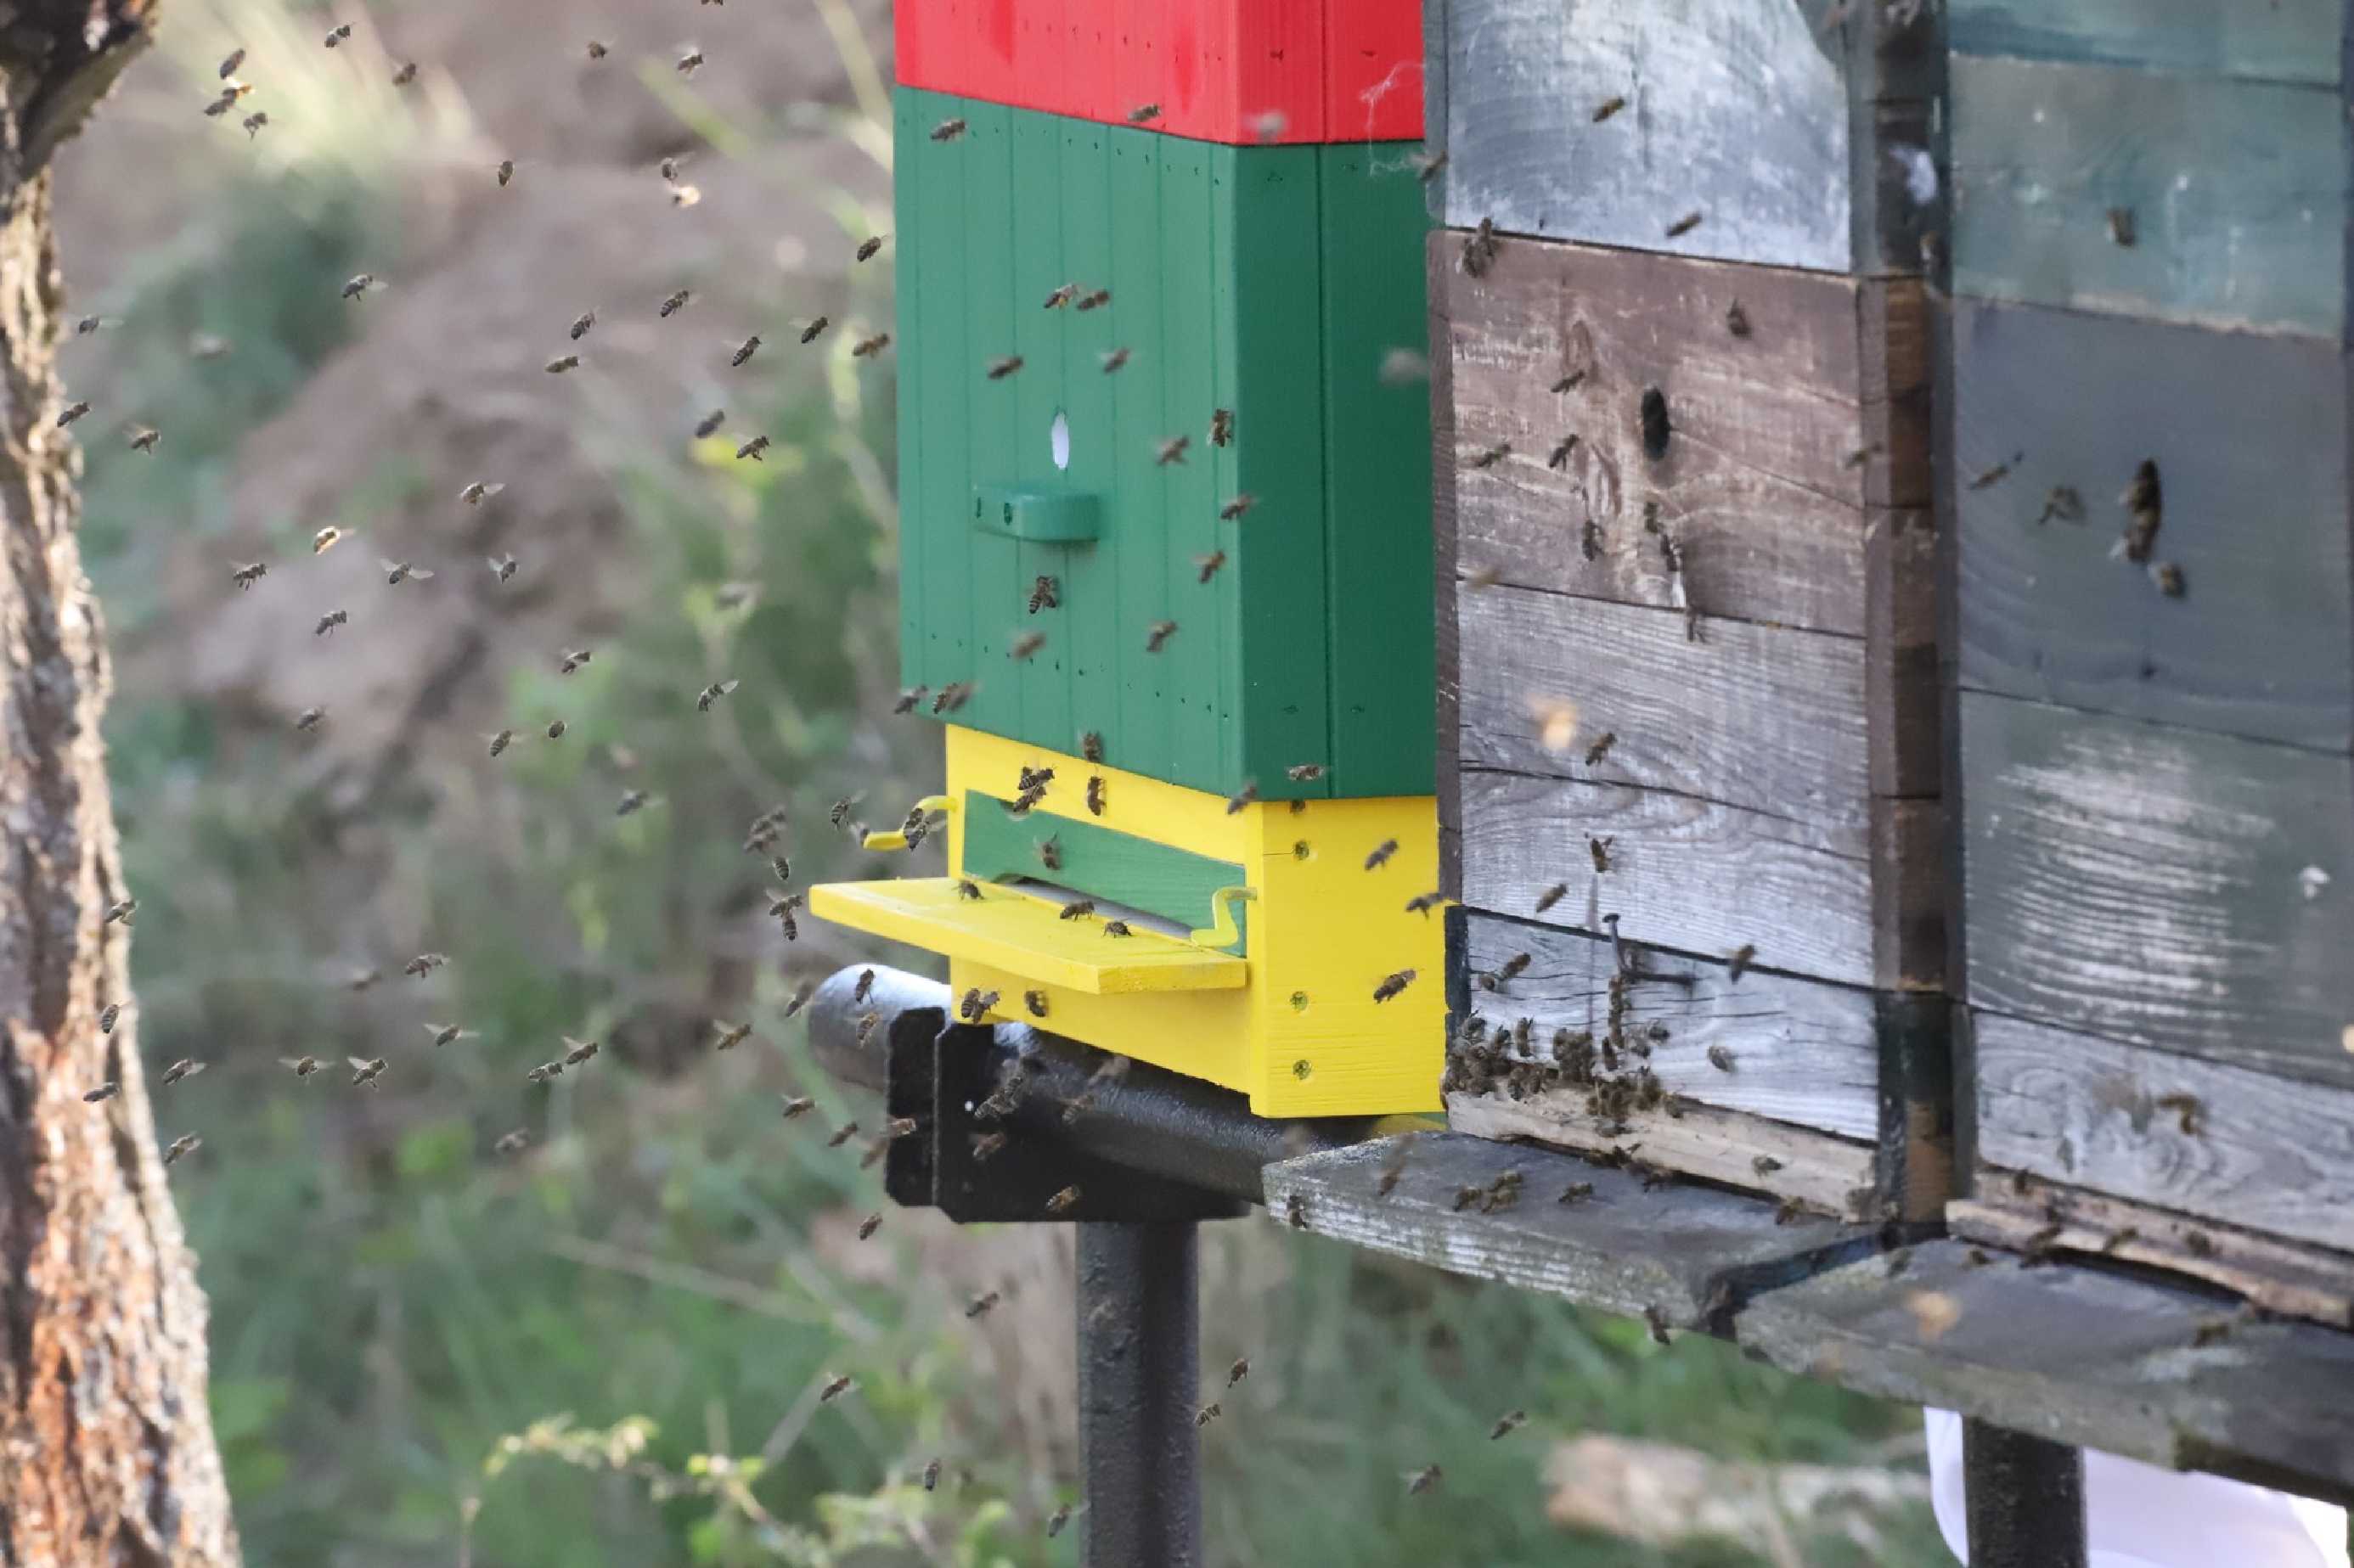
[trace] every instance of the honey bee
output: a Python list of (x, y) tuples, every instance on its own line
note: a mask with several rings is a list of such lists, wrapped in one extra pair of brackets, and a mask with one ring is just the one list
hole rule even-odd
[(561, 375), (578, 367), (581, 362), (578, 355), (567, 354), (550, 359), (544, 367), (547, 374)]
[(108, 925), (118, 923), (131, 925), (138, 906), (138, 902), (134, 897), (111, 903), (104, 912), (101, 924)]
[(376, 281), (371, 273), (362, 272), (352, 276), (342, 287), (341, 297), (346, 301), (361, 298), (375, 287)]
[(859, 1126), (854, 1120), (844, 1124), (829, 1136), (826, 1146), (830, 1149), (840, 1147), (858, 1133)]
[(1617, 742), (1615, 732), (1606, 732), (1588, 747), (1585, 755), (1585, 765), (1590, 768), (1599, 767)]
[(959, 878), (957, 885), (958, 894), (960, 897), (968, 901), (981, 901), (983, 895), (978, 884), (969, 878)]
[(895, 715), (902, 715), (912, 712), (929, 694), (929, 688), (924, 684), (902, 690), (896, 701), (892, 711)]
[(312, 547), (313, 555), (322, 554), (355, 531), (347, 531), (330, 524), (318, 530), (313, 535)]
[(2008, 477), (2015, 464), (2023, 461), (2024, 453), (2020, 452), (1983, 471), (1967, 482), (1967, 488), (1972, 491), (1981, 491), (1991, 487)]
[(1547, 459), (1547, 469), (1554, 471), (1565, 471), (1569, 460), (1582, 439), (1576, 434), (1573, 433), (1564, 438), (1553, 447)]
[(1080, 285), (1076, 282), (1066, 282), (1054, 289), (1044, 302), (1044, 308), (1047, 310), (1058, 309), (1070, 303), (1080, 293)]
[(854, 261), (863, 263), (870, 260), (878, 253), (884, 243), (883, 236), (870, 236), (858, 246), (854, 253)]
[(414, 82), (419, 73), (419, 68), (417, 62), (408, 61), (398, 68), (391, 77), (392, 85), (398, 87), (405, 87)]
[(257, 111), (241, 121), (241, 127), (247, 131), (249, 140), (257, 136), (260, 130), (268, 126), (270, 122), (270, 115), (265, 111)]
[(1190, 449), (1191, 436), (1180, 434), (1164, 440), (1158, 443), (1156, 450), (1156, 462), (1160, 467), (1183, 462), (1185, 452)]
[(2129, 524), (2118, 548), (2126, 559), (2139, 564), (2146, 564), (2162, 521), (2163, 491), (2159, 472), (2154, 461), (2143, 461), (2119, 501), (2128, 512)]
[(1082, 732), (1080, 738), (1080, 747), (1083, 759), (1090, 763), (1100, 764), (1104, 761), (1103, 743), (1099, 733), (1093, 731)]
[(397, 586), (406, 580), (429, 580), (435, 575), (431, 570), (414, 567), (408, 563), (380, 559), (380, 564), (386, 573), (388, 586)]
[(1490, 1441), (1500, 1439), (1525, 1424), (1528, 1418), (1525, 1411), (1515, 1409), (1503, 1415), (1496, 1422), (1490, 1434)]
[(2178, 1092), (2158, 1097), (2154, 1103), (2159, 1108), (2177, 1112), (2180, 1132), (2185, 1136), (2199, 1136), (2200, 1129), (2200, 1118), (2203, 1108), (2201, 1101), (2194, 1095)]
[(569, 339), (577, 342), (585, 336), (595, 325), (597, 318), (595, 310), (589, 310), (576, 317), (567, 330)]
[(2137, 233), (2135, 211), (2132, 207), (2112, 207), (2107, 209), (2105, 216), (2107, 228), (2112, 242), (2121, 248), (2132, 248), (2137, 244)]
[(1040, 1020), (1048, 1017), (1048, 1003), (1046, 993), (1041, 990), (1029, 990), (1024, 992), (1024, 1004), (1031, 1015)]
[(1230, 522), (1238, 520), (1256, 504), (1256, 496), (1247, 493), (1238, 494), (1222, 506), (1219, 515), (1221, 520)]
[(1224, 448), (1231, 443), (1234, 438), (1235, 418), (1232, 410), (1220, 408), (1214, 409), (1210, 431), (1210, 439), (1214, 446)]
[(1112, 301), (1112, 291), (1107, 288), (1099, 288), (1081, 296), (1073, 307), (1076, 312), (1085, 313), (1107, 307)]
[(323, 1064), (314, 1057), (305, 1055), (296, 1058), (280, 1058), (281, 1065), (291, 1069), (298, 1078), (306, 1078), (321, 1070)]
[(694, 430), (697, 440), (707, 439), (723, 426), (726, 418), (725, 409), (714, 409), (698, 421)]
[(933, 1458), (927, 1463), (922, 1473), (922, 1483), (925, 1491), (930, 1492), (935, 1490), (942, 1470), (942, 1462), (938, 1458)]
[(495, 734), (486, 736), (489, 755), (494, 758), (502, 755), (511, 743), (514, 736), (514, 731), (510, 729), (503, 729)]
[(1605, 122), (1627, 107), (1627, 100), (1622, 96), (1612, 96), (1599, 104), (1592, 113), (1591, 122), (1597, 124)]
[(675, 69), (680, 74), (690, 76), (705, 63), (705, 55), (697, 48), (683, 54), (675, 62)]
[(1434, 1463), (1409, 1476), (1406, 1490), (1408, 1497), (1428, 1492), (1443, 1479), (1443, 1471), (1439, 1464)]
[(2182, 568), (2174, 562), (2155, 562), (2147, 568), (2152, 580), (2167, 597), (2179, 598), (2184, 597), (2187, 591), (2187, 583)]
[(601, 60), (607, 58), (610, 51), (609, 47), (601, 41), (592, 38), (588, 40), (585, 47), (587, 58), (592, 61)]
[(675, 186), (673, 190), (672, 198), (674, 207), (684, 208), (697, 205), (701, 198), (700, 187), (688, 184)]
[(1389, 839), (1384, 841), (1366, 855), (1364, 862), (1364, 869), (1370, 872), (1386, 864), (1399, 849), (1398, 840)]
[[(999, 1291), (992, 1289), (972, 1299), (964, 1310), (968, 1319), (976, 1319), (984, 1316), (1001, 1302), (1002, 1297)], [(936, 1476), (937, 1470), (936, 1464), (933, 1471)]]
[[(515, 164), (513, 159), (501, 160), (495, 171), (496, 181), (501, 188), (504, 188), (510, 185), (515, 172)], [(573, 335), (577, 338), (580, 334), (576, 332)]]
[(1470, 467), (1476, 470), (1486, 470), (1493, 467), (1512, 452), (1512, 447), (1508, 440), (1482, 450), (1471, 461)]
[(120, 1017), (122, 1011), (122, 1003), (110, 1003), (101, 1012), (99, 1018), (99, 1027), (102, 1036), (111, 1034)]
[(593, 1041), (583, 1042), (568, 1036), (562, 1036), (563, 1043), (570, 1048), (562, 1060), (567, 1066), (577, 1066), (584, 1064), (600, 1053), (600, 1043)]
[(1212, 1402), (1201, 1407), (1196, 1413), (1195, 1423), (1197, 1428), (1205, 1426), (1221, 1414), (1221, 1405), (1216, 1402)]
[(779, 920), (781, 932), (788, 941), (798, 940), (796, 911), (802, 901), (802, 895), (791, 894), (778, 899), (769, 906), (768, 913)]
[(1131, 937), (1133, 933), (1130, 927), (1122, 920), (1114, 919), (1107, 921), (1104, 927), (1106, 937), (1122, 938)]
[(715, 1027), (718, 1032), (713, 1049), (722, 1052), (730, 1050), (750, 1036), (752, 1026), (749, 1022), (734, 1025), (715, 1022)]
[(559, 662), (559, 674), (568, 675), (593, 661), (593, 651), (585, 649), (567, 651), (561, 654)]
[(879, 1211), (868, 1215), (861, 1224), (856, 1234), (860, 1242), (870, 1238), (879, 1228), (883, 1216)]
[(1720, 1044), (1712, 1044), (1705, 1050), (1706, 1058), (1712, 1066), (1719, 1071), (1730, 1074), (1735, 1071), (1736, 1057), (1729, 1048)]
[(872, 992), (877, 973), (872, 967), (863, 970), (854, 985), (853, 1004), (863, 1003)]
[(1050, 871), (1060, 871), (1063, 863), (1058, 834), (1040, 842), (1036, 846), (1038, 856), (1044, 868)]
[(789, 1019), (803, 1009), (814, 994), (818, 984), (813, 980), (805, 980), (796, 990), (795, 993), (789, 1001), (782, 1016)]
[(1679, 238), (1701, 225), (1703, 216), (1700, 211), (1695, 210), (1678, 218), (1669, 225), (1665, 231), (1666, 237), (1670, 238)]
[(935, 715), (956, 712), (961, 708), (970, 697), (975, 688), (971, 683), (953, 683), (941, 688), (933, 699), (932, 711)]
[(1142, 125), (1159, 118), (1161, 112), (1160, 106), (1156, 103), (1146, 103), (1130, 110), (1127, 116), (1127, 122), (1131, 125)]
[(854, 358), (876, 358), (892, 342), (891, 334), (885, 332), (854, 342), (851, 352)]
[(294, 727), (298, 733), (307, 733), (315, 729), (324, 723), (327, 717), (327, 709), (323, 705), (304, 709), (295, 717)]
[(1082, 898), (1065, 905), (1056, 916), (1061, 920), (1076, 920), (1093, 916), (1097, 911), (1097, 904), (1093, 899)]
[(1607, 873), (1611, 868), (1610, 851), (1615, 842), (1615, 835), (1598, 837), (1588, 835), (1588, 844), (1590, 855), (1596, 874)]
[(162, 1160), (168, 1167), (193, 1153), (202, 1146), (202, 1139), (198, 1135), (189, 1134), (176, 1138), (165, 1150)]
[(510, 580), (514, 574), (518, 565), (516, 558), (511, 556), (503, 555), (486, 557), (486, 564), (493, 573), (495, 581), (503, 584)]
[(1226, 815), (1239, 814), (1246, 807), (1258, 800), (1258, 790), (1255, 780), (1248, 780), (1226, 801)]
[(944, 143), (951, 142), (961, 136), (967, 129), (967, 122), (961, 118), (951, 118), (942, 122), (929, 132), (930, 139), (937, 143)]
[(66, 408), (58, 416), (56, 421), (58, 429), (69, 426), (89, 413), (91, 406), (88, 401), (78, 401)]
[(1024, 661), (1034, 655), (1044, 644), (1047, 637), (1043, 630), (1031, 630), (1018, 634), (1008, 643), (1008, 658), (1016, 661)]
[(1553, 885), (1541, 892), (1535, 903), (1534, 912), (1541, 915), (1552, 908), (1568, 892), (1568, 885), (1564, 882)]
[(2067, 522), (2082, 522), (2086, 513), (2080, 493), (2071, 486), (2058, 484), (2048, 493), (2042, 508), (2036, 520), (2039, 525), (2055, 517)]
[(225, 80), (229, 79), (247, 57), (247, 49), (239, 48), (230, 52), (219, 64), (217, 73), (219, 79)]
[(1178, 630), (1178, 623), (1172, 620), (1163, 620), (1151, 623), (1146, 644), (1147, 653), (1157, 653), (1164, 648), (1169, 638)]
[(730, 360), (730, 367), (740, 367), (752, 358), (761, 345), (761, 339), (757, 334), (749, 336), (734, 351)]
[(1052, 1539), (1057, 1536), (1067, 1524), (1073, 1511), (1073, 1505), (1066, 1503), (1058, 1507), (1047, 1519), (1044, 1528), (1045, 1537)]
[(1729, 956), (1727, 965), (1729, 980), (1737, 981), (1746, 970), (1756, 956), (1756, 949), (1754, 944), (1743, 944)]
[(403, 974), (411, 978), (423, 978), (450, 961), (447, 956), (437, 952), (425, 952), (414, 957), (404, 965)]
[(821, 1391), (818, 1402), (822, 1404), (832, 1403), (855, 1388), (854, 1379), (846, 1373), (832, 1378)]
[(1476, 279), (1486, 274), (1500, 249), (1491, 217), (1483, 217), (1473, 233), (1466, 237), (1460, 251), (1460, 266), (1466, 274)]
[(1373, 997), (1376, 1003), (1384, 1002), (1401, 994), (1416, 978), (1416, 970), (1409, 969), (1394, 972), (1385, 978), (1373, 991)]
[(355, 1086), (372, 1086), (380, 1076), (387, 1065), (385, 1058), (366, 1059), (349, 1055), (346, 1060), (352, 1070), (351, 1085)]
[(567, 721), (559, 717), (551, 721), (545, 733), (549, 741), (562, 738), (567, 728)]
[(1250, 1363), (1247, 1357), (1236, 1359), (1230, 1367), (1226, 1387), (1231, 1388), (1236, 1385), (1249, 1374)]
[(736, 678), (710, 683), (697, 694), (696, 705), (699, 712), (707, 713), (717, 700), (732, 694), (740, 683)]
[(633, 814), (650, 803), (650, 796), (644, 791), (634, 789), (624, 790), (619, 800), (614, 813), (617, 818), (626, 817)]
[(352, 26), (346, 23), (336, 26), (325, 37), (323, 47), (332, 49), (337, 48), (340, 43), (350, 38), (353, 33)]
[(119, 1092), (119, 1086), (114, 1080), (107, 1080), (82, 1094), (81, 1097), (85, 1103), (99, 1103), (114, 1097)]
[(483, 501), (496, 496), (506, 488), (504, 482), (475, 481), (465, 485), (460, 493), (459, 498), (462, 503), (472, 505), (478, 505)]
[(825, 330), (830, 323), (830, 318), (824, 315), (819, 315), (809, 322), (801, 331), (799, 338), (800, 344), (806, 345), (815, 341)]
[(781, 1107), (781, 1119), (793, 1120), (814, 1110), (815, 1103), (813, 1097), (803, 1096), (783, 1097)]
[(1067, 1213), (1077, 1204), (1081, 1196), (1080, 1188), (1074, 1183), (1062, 1189), (1046, 1200), (1045, 1208), (1049, 1213), (1059, 1214)]
[(1415, 896), (1405, 905), (1405, 912), (1424, 914), (1426, 917), (1429, 911), (1439, 906), (1446, 902), (1443, 894), (1434, 891)]
[(1445, 152), (1433, 153), (1426, 151), (1413, 155), (1408, 161), (1416, 171), (1419, 183), (1426, 185), (1432, 183), (1447, 164), (1448, 156)]
[(247, 590), (268, 573), (267, 563), (257, 561), (236, 567), (232, 574), (232, 580), (240, 591)]
[(128, 438), (128, 444), (131, 450), (152, 455), (160, 440), (160, 431), (151, 428), (142, 428), (133, 431)]
[(986, 1012), (996, 1006), (1000, 999), (997, 991), (984, 991), (972, 987), (966, 991), (960, 1003), (960, 1015), (967, 1022), (978, 1023)]
[(204, 1071), (207, 1064), (200, 1060), (190, 1058), (180, 1058), (169, 1065), (162, 1076), (162, 1085), (169, 1086)]
[(1003, 1149), (1008, 1136), (1000, 1130), (975, 1136), (972, 1141), (972, 1155), (976, 1162), (983, 1162)]
[(1026, 792), (1034, 789), (1041, 790), (1055, 779), (1056, 770), (1051, 767), (1034, 768), (1026, 765), (1019, 767), (1017, 778), (1017, 789)]
[(1116, 373), (1129, 363), (1132, 351), (1124, 345), (1106, 352), (1100, 355), (1103, 372), (1108, 375)]
[(1532, 955), (1526, 951), (1514, 954), (1494, 971), (1495, 979), (1500, 982), (1510, 981), (1526, 970), (1532, 960)]
[(76, 335), (80, 336), (92, 334), (105, 328), (121, 325), (119, 319), (90, 315), (80, 318), (75, 324)]
[(1035, 579), (1028, 599), (1028, 612), (1033, 615), (1039, 613), (1041, 609), (1059, 608), (1058, 581), (1055, 576), (1041, 574)]

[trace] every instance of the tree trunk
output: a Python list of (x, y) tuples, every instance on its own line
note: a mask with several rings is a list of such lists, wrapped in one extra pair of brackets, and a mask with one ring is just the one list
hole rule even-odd
[[(206, 1404), (206, 1312), (161, 1161), (128, 1007), (110, 1036), (100, 1033), (101, 1010), (128, 1001), (127, 922), (105, 922), (108, 906), (124, 898), (99, 722), (111, 678), (98, 606), (78, 558), (77, 447), (58, 418), (65, 404), (54, 365), (63, 303), (50, 218), (48, 162), (145, 41), (154, 0), (0, 0), (0, 1566), (233, 1564), (239, 1552)], [(95, 1104), (83, 1094), (111, 1080), (120, 1092)]]

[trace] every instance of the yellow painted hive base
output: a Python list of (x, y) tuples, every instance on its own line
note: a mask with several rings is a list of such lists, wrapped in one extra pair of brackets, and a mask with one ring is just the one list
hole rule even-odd
[[(947, 955), (955, 994), (995, 992), (990, 1021), (1017, 1021), (1246, 1094), (1255, 1115), (1272, 1118), (1437, 1111), (1444, 1061), (1444, 929), (1438, 907), (1410, 911), (1408, 903), (1437, 889), (1437, 811), (1430, 797), (1254, 803), (1230, 812), (1226, 800), (994, 736), (950, 726), (947, 747), (949, 877), (814, 886), (809, 906), (815, 916)], [(1041, 864), (1015, 876), (995, 863), (967, 889), (968, 810), (1004, 812), (1024, 776), (1051, 768), (1054, 777), (1021, 822), (1037, 841), (1100, 829), (1238, 869), (1240, 879), (1206, 901), (1202, 927), (1131, 915), (1126, 938), (1106, 929), (1121, 909), (1062, 919), (1062, 907), (1093, 890)], [(1374, 1000), (1384, 980), (1409, 970), (1414, 977), (1387, 1000)], [(1371, 870), (1366, 859), (1389, 840), (1397, 848)], [(1089, 810), (1089, 780), (1099, 779), (1100, 814)]]

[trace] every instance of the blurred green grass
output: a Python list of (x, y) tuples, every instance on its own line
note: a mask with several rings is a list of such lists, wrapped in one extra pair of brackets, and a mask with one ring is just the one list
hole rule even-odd
[[(212, 1306), (213, 1408), (250, 1563), (609, 1566), (1076, 1563), (1080, 1529), (1048, 1542), (1040, 1521), (1072, 1492), (1030, 1396), (977, 1352), (952, 1282), (930, 1275), (926, 1226), (895, 1216), (874, 1243), (892, 1262), (853, 1268), (817, 1232), (881, 1202), (875, 1176), (775, 1109), (779, 1093), (816, 1093), (831, 1123), (853, 1115), (779, 1016), (794, 980), (742, 938), (771, 881), (737, 842), (748, 819), (782, 800), (805, 825), (852, 791), (896, 800), (937, 767), (924, 726), (885, 732), (873, 716), (894, 678), (893, 521), (875, 493), (893, 471), (888, 384), (850, 377), (835, 372), (739, 411), (775, 441), (765, 465), (626, 450), (615, 464), (640, 587), (605, 657), (564, 683), (567, 746), (518, 748), (497, 798), (395, 789), (355, 827), (288, 767), (285, 736), (169, 690), (124, 689), (108, 725), (127, 870), (143, 900), (133, 968), (151, 1056), (207, 1055), (216, 1069), (172, 1091), (164, 1134), (201, 1127), (211, 1157), (175, 1182)], [(1214, 1234), (1205, 1369), (1248, 1353), (1254, 1369), (1206, 1435), (1206, 1517), (1214, 1563), (1559, 1563), (1675, 1568), (1762, 1562), (1739, 1547), (1664, 1553), (1546, 1524), (1540, 1469), (1549, 1437), (1595, 1430), (1667, 1439), (1743, 1459), (1858, 1462), (1914, 1415), (1778, 1375), (1706, 1340), (1659, 1350), (1639, 1326), (1394, 1266), (1254, 1222)], [(165, 429), (171, 464), (92, 461), (83, 544), (119, 636), (165, 635), (166, 516), (199, 538), (223, 533), (239, 447), (348, 341), (353, 316), (320, 282), (398, 256), (398, 161), (348, 126), (334, 155), (227, 174), (188, 231), (132, 269), (102, 373), (136, 394), (135, 417)], [(415, 1009), (334, 983), (353, 896), (396, 902), (461, 956), (429, 994), (482, 1038), (434, 1053), (416, 1036)], [(607, 1041), (606, 1056), (546, 1092), (503, 1065), (567, 1033)], [(399, 1053), (393, 1086), (366, 1096), (332, 1074), (297, 1083), (273, 1057)], [(395, 455), (354, 483), (371, 507), (471, 476), (411, 473)], [(1060, 1358), (1070, 1329), (1048, 1279), (1024, 1287), (1022, 1330)], [(804, 831), (793, 848), (797, 884), (859, 868), (845, 840)], [(1878, 1563), (1942, 1562), (1924, 1510), (1895, 1521)], [(500, 675), (517, 727), (545, 722), (554, 674)], [(356, 894), (341, 869), (361, 836), (385, 859), (380, 878)], [(713, 1057), (712, 1018), (750, 1018), (758, 1044)], [(722, 673), (745, 685), (712, 716), (681, 698)], [(726, 137), (727, 157), (782, 156), (758, 127)], [(611, 800), (625, 781), (663, 802), (617, 824)], [(859, 1379), (854, 1398), (816, 1410), (813, 1391), (838, 1372)], [(1402, 1478), (1437, 1457), (1445, 1486), (1409, 1500)], [(1532, 1423), (1505, 1443), (1486, 1440), (1496, 1414), (1521, 1406)], [(228, 359), (191, 359), (196, 332), (233, 341)], [(912, 1483), (935, 1453), (952, 1471), (938, 1494)], [(1822, 1541), (1808, 1563), (1862, 1563), (1850, 1544)], [(519, 1160), (489, 1152), (512, 1126), (535, 1140)], [(750, 609), (722, 609), (726, 583), (757, 585)], [(235, 0), (239, 16), (285, 15), (274, 0)]]

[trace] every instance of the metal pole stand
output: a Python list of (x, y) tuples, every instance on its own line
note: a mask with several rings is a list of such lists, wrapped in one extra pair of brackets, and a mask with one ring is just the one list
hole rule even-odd
[(2085, 1568), (2087, 1558), (2083, 1461), (2079, 1449), (1973, 1419), (1965, 1419), (1964, 1458), (1969, 1568)]
[(1083, 1482), (1087, 1501), (1084, 1559), (1093, 1568), (1198, 1568), (1201, 1559), (1202, 1507), (1196, 1414), (1198, 1343), (1197, 1227), (1190, 1223), (1088, 1222), (1078, 1226), (1076, 1297), (1078, 1399)]

